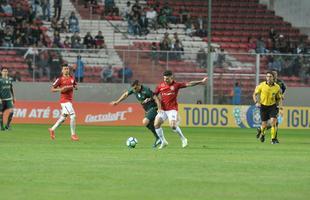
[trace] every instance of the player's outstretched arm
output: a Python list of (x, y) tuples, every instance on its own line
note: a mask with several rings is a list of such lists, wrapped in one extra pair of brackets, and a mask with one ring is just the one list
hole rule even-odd
[(124, 100), (129, 96), (128, 91), (125, 92), (119, 97), (120, 98), (115, 101), (110, 102), (111, 105), (116, 105), (120, 103), (120, 102)]
[(186, 82), (186, 87), (190, 87), (202, 84), (205, 84), (207, 81), (207, 77), (203, 78), (202, 80), (198, 81), (191, 81), (187, 83)]

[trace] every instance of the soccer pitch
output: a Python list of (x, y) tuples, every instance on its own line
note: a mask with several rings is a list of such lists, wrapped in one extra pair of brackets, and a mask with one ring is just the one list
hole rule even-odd
[[(189, 142), (189, 148), (181, 149), (181, 143), (177, 135), (167, 128), (163, 129), (169, 143), (168, 147), (162, 150), (152, 149), (153, 136), (145, 127), (111, 127), (77, 126), (77, 132), (80, 138), (80, 142), (70, 142), (69, 126), (63, 126), (57, 129), (55, 142), (50, 140), (46, 125), (13, 125), (13, 131), (0, 132), (0, 199), (51, 199), (55, 200), (82, 199), (137, 199), (150, 200), (154, 199), (169, 200), (244, 199), (249, 200), (258, 199), (287, 200), (310, 199), (310, 149), (309, 130), (279, 130), (279, 136), (280, 144), (272, 146), (269, 142), (269, 133), (264, 144), (255, 139), (255, 129), (197, 128), (182, 128)], [(131, 136), (137, 137), (139, 143), (135, 149), (128, 149), (125, 144), (126, 139)]]

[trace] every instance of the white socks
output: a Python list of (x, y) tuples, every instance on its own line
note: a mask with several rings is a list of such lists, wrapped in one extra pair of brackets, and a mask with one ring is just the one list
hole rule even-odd
[(55, 131), (55, 129), (61, 125), (65, 120), (66, 118), (65, 117), (61, 115), (61, 117), (59, 118), (51, 129), (54, 131)]
[[(70, 125), (71, 135), (74, 135), (75, 133), (76, 123), (76, 119), (75, 115), (70, 115)], [(62, 116), (61, 116), (54, 125), (51, 129), (52, 129), (54, 132), (57, 127), (58, 127), (65, 121), (66, 117)]]
[(186, 139), (181, 130), (179, 126), (177, 126), (175, 130), (172, 130), (177, 133), (179, 134), (177, 135), (179, 135), (181, 140), (184, 141)]
[(75, 134), (76, 120), (74, 119), (76, 119), (75, 115), (70, 115), (70, 125), (71, 135), (74, 135)]
[(167, 142), (164, 136), (163, 129), (161, 128), (157, 128), (159, 129), (155, 129), (156, 132), (158, 136), (162, 142), (163, 144), (163, 142)]
[[(156, 132), (158, 136), (161, 140), (162, 141), (166, 141), (165, 137), (164, 136), (163, 129), (161, 128), (157, 128), (159, 129), (155, 129)], [(181, 130), (179, 126), (177, 126), (175, 130), (172, 130), (175, 132), (179, 135), (181, 140), (184, 141), (186, 139)]]

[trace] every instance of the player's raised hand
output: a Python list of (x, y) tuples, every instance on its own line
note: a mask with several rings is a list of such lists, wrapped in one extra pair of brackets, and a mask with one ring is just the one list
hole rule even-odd
[(205, 84), (207, 81), (208, 77), (206, 77), (202, 79), (202, 83)]
[(110, 102), (110, 105), (114, 105), (114, 106), (118, 104), (118, 102), (117, 101), (114, 101)]

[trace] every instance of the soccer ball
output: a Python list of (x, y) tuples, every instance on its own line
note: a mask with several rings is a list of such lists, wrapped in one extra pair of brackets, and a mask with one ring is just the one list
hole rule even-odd
[(127, 147), (131, 148), (135, 148), (135, 147), (138, 142), (138, 140), (137, 139), (133, 137), (129, 137), (126, 142)]

